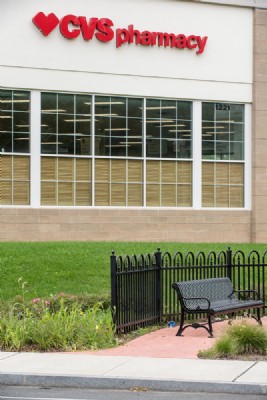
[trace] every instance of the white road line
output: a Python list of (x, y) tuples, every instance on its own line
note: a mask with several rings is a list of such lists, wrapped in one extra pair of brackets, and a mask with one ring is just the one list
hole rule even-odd
[(87, 399), (79, 399), (63, 398), (56, 398), (50, 397), (46, 398), (38, 397), (24, 397), (6, 396), (0, 396), (0, 399), (2, 400), (6, 399), (11, 400), (89, 400)]

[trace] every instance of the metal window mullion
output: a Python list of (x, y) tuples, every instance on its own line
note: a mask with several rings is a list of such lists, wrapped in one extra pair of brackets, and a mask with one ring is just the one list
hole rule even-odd
[(91, 162), (91, 197), (92, 205), (94, 208), (95, 204), (95, 95), (92, 95), (91, 98), (91, 157), (92, 155)]
[(57, 156), (59, 154), (58, 151), (59, 136), (58, 132), (59, 120), (58, 122), (59, 118), (59, 116), (58, 109), (59, 111), (58, 98), (59, 94), (57, 92), (56, 97), (56, 106), (57, 110), (56, 115), (56, 152)]
[(56, 115), (56, 203), (57, 207), (59, 204), (59, 170), (58, 166), (59, 162), (58, 145), (59, 140), (58, 129), (59, 124), (58, 119), (59, 121), (58, 108), (59, 110), (58, 102), (58, 98), (59, 94), (57, 92), (56, 97), (56, 106), (57, 110)]
[(217, 162), (214, 162), (214, 184), (213, 182), (214, 188), (214, 207), (217, 207), (217, 201), (216, 203), (217, 197), (217, 183), (216, 185), (217, 177)]
[(11, 203), (13, 206), (14, 202), (14, 91), (12, 91), (12, 128), (11, 126), (12, 132), (12, 149), (11, 147), (12, 153), (13, 154), (11, 157), (12, 174), (11, 179), (12, 177), (11, 186)]
[(41, 203), (41, 91), (31, 91), (30, 114), (30, 205), (34, 207), (39, 207)]
[(109, 158), (109, 206), (112, 206), (112, 202), (111, 204), (112, 198), (112, 172), (111, 173), (112, 167), (112, 160), (113, 159)]
[(56, 186), (56, 204), (58, 207), (59, 199), (59, 180), (58, 165), (59, 158), (60, 157), (56, 156), (56, 182), (55, 180)]
[(193, 150), (192, 155), (193, 155), (192, 168), (191, 187), (192, 193), (192, 204), (193, 208), (198, 209), (202, 208), (202, 166), (203, 162), (202, 157), (202, 105), (201, 101), (193, 101), (192, 106), (192, 113), (191, 117), (192, 123), (192, 133), (191, 146), (193, 146)]
[(146, 135), (146, 98), (144, 98), (143, 101), (143, 116), (142, 114), (143, 119), (142, 123), (143, 133), (143, 207), (146, 207), (146, 164), (147, 160), (146, 149), (146, 144), (147, 140)]
[(160, 200), (159, 205), (161, 208), (162, 204), (162, 161), (160, 158), (159, 160), (158, 163), (159, 161), (160, 171), (160, 179), (159, 186)]
[(14, 202), (14, 155), (12, 155), (11, 158), (12, 176), (11, 174), (11, 203), (13, 206)]
[(129, 157), (128, 150), (129, 149), (128, 144), (128, 120), (129, 116), (128, 107), (128, 98), (125, 98), (126, 104), (126, 134), (125, 132), (126, 140), (126, 157), (125, 164), (126, 172), (125, 177), (126, 175), (125, 190), (125, 197), (126, 195), (125, 202), (125, 206), (128, 206), (128, 194), (129, 192), (128, 187), (129, 183), (128, 158)]
[(73, 169), (73, 205), (76, 206), (76, 178), (77, 180), (76, 175), (76, 160), (77, 160), (74, 156)]
[(112, 166), (112, 158), (111, 160), (112, 154), (112, 146), (111, 148), (112, 140), (112, 133), (111, 129), (112, 127), (111, 104), (111, 97), (108, 98), (110, 98), (109, 111), (110, 115), (109, 118), (109, 206), (112, 206), (112, 172), (111, 174)]
[(159, 138), (160, 142), (160, 159), (162, 159), (162, 154), (163, 150), (162, 141), (163, 141), (162, 136), (162, 111), (161, 113), (162, 100), (160, 100), (160, 111), (159, 109), (160, 115), (159, 121), (160, 125), (160, 140)]
[(231, 174), (230, 167), (231, 163), (229, 161), (228, 166), (228, 207), (230, 207), (230, 200), (231, 184), (231, 179), (230, 172)]
[(180, 189), (178, 183), (178, 159), (177, 155), (178, 139), (178, 115), (178, 102), (177, 100), (175, 101), (176, 105), (176, 119), (175, 123), (176, 125), (175, 144), (175, 148), (176, 152), (175, 157), (175, 194), (175, 206), (178, 207), (178, 192)]
[[(178, 206), (178, 191), (180, 190), (178, 182), (178, 163), (179, 163), (177, 159), (176, 158), (175, 165), (175, 185), (176, 189), (175, 194), (175, 204), (177, 208)], [(176, 153), (177, 155), (177, 150)]]
[(76, 155), (77, 157), (76, 148), (76, 121), (77, 117), (76, 100), (77, 96), (78, 95), (74, 94), (74, 111), (73, 109), (74, 115), (74, 130), (73, 134), (74, 146), (73, 165), (73, 202), (73, 206), (76, 206)]
[(76, 106), (76, 99), (77, 95), (75, 94), (73, 95), (74, 99), (74, 105), (73, 103), (74, 107), (73, 113), (74, 125), (73, 133), (74, 147), (74, 156), (76, 156), (77, 155), (76, 150), (76, 121), (77, 117)]
[(244, 145), (243, 149), (244, 155), (244, 178), (243, 184), (244, 184), (243, 188), (244, 196), (244, 208), (251, 210), (252, 208), (252, 150), (251, 152), (252, 146), (252, 108), (251, 104), (246, 104), (244, 112), (245, 116), (244, 121), (244, 132), (243, 139)]
[[(215, 131), (215, 141), (214, 152), (215, 150), (214, 159), (214, 183), (213, 181), (214, 189), (214, 207), (217, 207), (217, 201), (216, 203), (217, 195), (217, 183), (216, 185), (217, 179), (217, 131)], [(214, 125), (217, 126), (217, 122), (216, 103), (214, 103)]]

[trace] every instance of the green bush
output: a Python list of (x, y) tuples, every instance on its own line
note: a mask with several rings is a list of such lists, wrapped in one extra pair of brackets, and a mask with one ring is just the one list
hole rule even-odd
[(233, 358), (238, 355), (267, 355), (267, 332), (262, 326), (258, 325), (256, 326), (246, 322), (245, 322), (231, 324), (223, 335), (217, 339), (213, 347), (207, 350), (201, 350), (198, 355), (201, 358)]
[(231, 326), (229, 330), (231, 339), (233, 340), (236, 345), (237, 354), (260, 354), (265, 355), (267, 352), (267, 332), (260, 325), (254, 326), (251, 324), (245, 323), (240, 324), (235, 324)]
[(77, 297), (63, 294), (45, 300), (38, 298), (33, 299), (30, 303), (26, 303), (22, 300), (11, 305), (6, 305), (1, 309), (0, 322), (0, 349), (3, 351), (26, 351), (30, 350), (43, 351), (50, 351), (55, 350), (59, 351), (92, 350), (114, 347), (116, 343), (112, 318), (110, 310), (100, 302), (94, 304), (77, 301)]

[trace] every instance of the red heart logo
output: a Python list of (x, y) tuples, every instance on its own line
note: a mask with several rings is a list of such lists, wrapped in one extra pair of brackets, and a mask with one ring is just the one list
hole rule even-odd
[(48, 36), (55, 28), (59, 23), (59, 19), (57, 17), (54, 13), (50, 13), (50, 14), (46, 16), (43, 12), (39, 12), (34, 16), (32, 20), (36, 27), (41, 31), (44, 36)]

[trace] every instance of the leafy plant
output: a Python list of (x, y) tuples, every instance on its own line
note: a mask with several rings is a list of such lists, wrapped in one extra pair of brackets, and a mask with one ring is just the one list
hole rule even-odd
[(76, 297), (62, 293), (56, 296), (51, 295), (49, 299), (34, 298), (31, 302), (26, 301), (24, 295), (26, 283), (19, 280), (22, 290), (21, 301), (11, 304), (6, 303), (4, 308), (1, 309), (0, 322), (0, 349), (3, 351), (25, 351), (29, 350), (44, 351), (58, 350), (62, 351), (83, 350), (88, 349), (93, 350), (97, 349), (114, 347), (117, 343), (114, 334), (114, 329), (111, 312), (100, 302), (93, 304), (89, 304), (79, 303)]
[(198, 355), (201, 358), (233, 358), (237, 355), (267, 355), (267, 332), (262, 326), (258, 325), (256, 326), (246, 322), (245, 322), (231, 324), (223, 335), (217, 339), (213, 347), (207, 350), (201, 350)]

